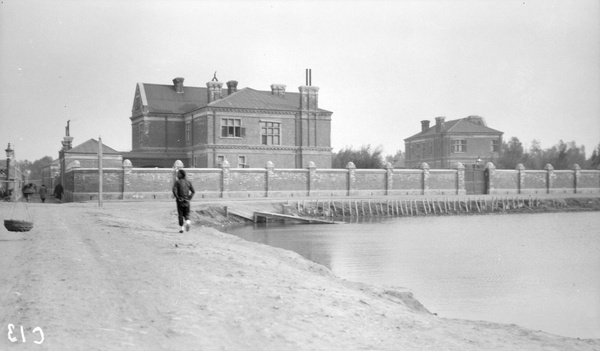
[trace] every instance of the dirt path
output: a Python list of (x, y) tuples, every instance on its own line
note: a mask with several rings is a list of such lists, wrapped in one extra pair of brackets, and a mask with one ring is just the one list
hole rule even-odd
[[(198, 224), (188, 233), (178, 234), (173, 203), (106, 203), (103, 209), (94, 204), (30, 204), (29, 210), (36, 226), (29, 233), (13, 233), (0, 228), (0, 322), (4, 331), (0, 336), (0, 350), (360, 350), (483, 350), (488, 349), (519, 350), (600, 350), (600, 340), (581, 340), (565, 338), (512, 326), (481, 322), (442, 319), (429, 313), (407, 290), (375, 287), (344, 281), (334, 276), (325, 268), (306, 260), (294, 253), (245, 241)], [(3, 219), (9, 217), (12, 204), (1, 203), (0, 210)], [(21, 335), (20, 326), (24, 329), (25, 343)], [(15, 325), (11, 335), (8, 324)]]

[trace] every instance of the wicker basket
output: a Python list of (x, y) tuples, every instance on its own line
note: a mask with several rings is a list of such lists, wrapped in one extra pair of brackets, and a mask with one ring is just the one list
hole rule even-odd
[(26, 232), (32, 229), (33, 227), (33, 222), (26, 221), (20, 220), (4, 220), (4, 225), (8, 231), (15, 232)]

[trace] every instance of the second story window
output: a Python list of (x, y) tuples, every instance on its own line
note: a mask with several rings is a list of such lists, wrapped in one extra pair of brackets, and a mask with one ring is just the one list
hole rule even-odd
[(229, 118), (221, 118), (221, 137), (243, 137), (243, 129), (241, 126), (241, 119)]
[(186, 122), (185, 125), (185, 140), (186, 144), (190, 144), (191, 142), (191, 122)]
[(457, 140), (453, 140), (453, 152), (456, 153), (463, 153), (467, 151), (467, 144), (465, 139), (455, 139)]
[(281, 145), (281, 124), (277, 122), (260, 122), (261, 128), (261, 145)]
[(498, 139), (494, 139), (496, 140), (491, 140), (491, 152), (499, 152), (500, 150), (500, 140)]

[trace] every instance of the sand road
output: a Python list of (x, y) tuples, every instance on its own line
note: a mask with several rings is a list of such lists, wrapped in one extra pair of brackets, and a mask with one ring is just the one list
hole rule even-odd
[[(339, 279), (325, 268), (306, 260), (294, 253), (242, 240), (196, 224), (189, 233), (178, 234), (174, 204), (170, 202), (142, 203), (106, 203), (102, 209), (94, 203), (48, 204), (30, 203), (28, 210), (35, 224), (34, 230), (26, 233), (15, 233), (0, 229), (0, 321), (3, 331), (0, 335), (0, 350), (487, 350), (600, 350), (600, 340), (580, 340), (561, 337), (513, 326), (482, 322), (443, 319), (429, 313), (406, 289), (368, 286)], [(0, 202), (0, 213), (4, 219), (12, 217), (14, 204)]]

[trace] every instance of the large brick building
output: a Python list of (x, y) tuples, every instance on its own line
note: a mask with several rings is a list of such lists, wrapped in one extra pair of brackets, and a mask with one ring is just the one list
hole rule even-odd
[(184, 87), (184, 78), (175, 78), (172, 85), (137, 83), (131, 116), (132, 134), (132, 151), (123, 153), (123, 159), (129, 159), (135, 167), (171, 167), (176, 159), (183, 161), (186, 167), (211, 168), (219, 167), (226, 158), (231, 167), (264, 167), (269, 160), (279, 168), (306, 168), (311, 161), (321, 168), (331, 168), (331, 112), (318, 107), (318, 86), (300, 86), (298, 93), (286, 92), (286, 85), (272, 84), (270, 90), (264, 91), (247, 88), (237, 90), (237, 81), (228, 81), (225, 86), (215, 79), (206, 83), (206, 87)]
[(477, 116), (468, 116), (468, 117), (449, 121), (445, 121), (445, 117), (435, 117), (436, 124), (430, 127), (430, 120), (421, 121), (421, 132), (405, 139), (405, 163), (407, 168), (418, 168), (422, 163), (426, 163), (432, 168), (455, 168), (458, 161), (467, 166), (495, 162), (500, 156), (503, 132), (498, 131), (488, 127), (483, 117)]

